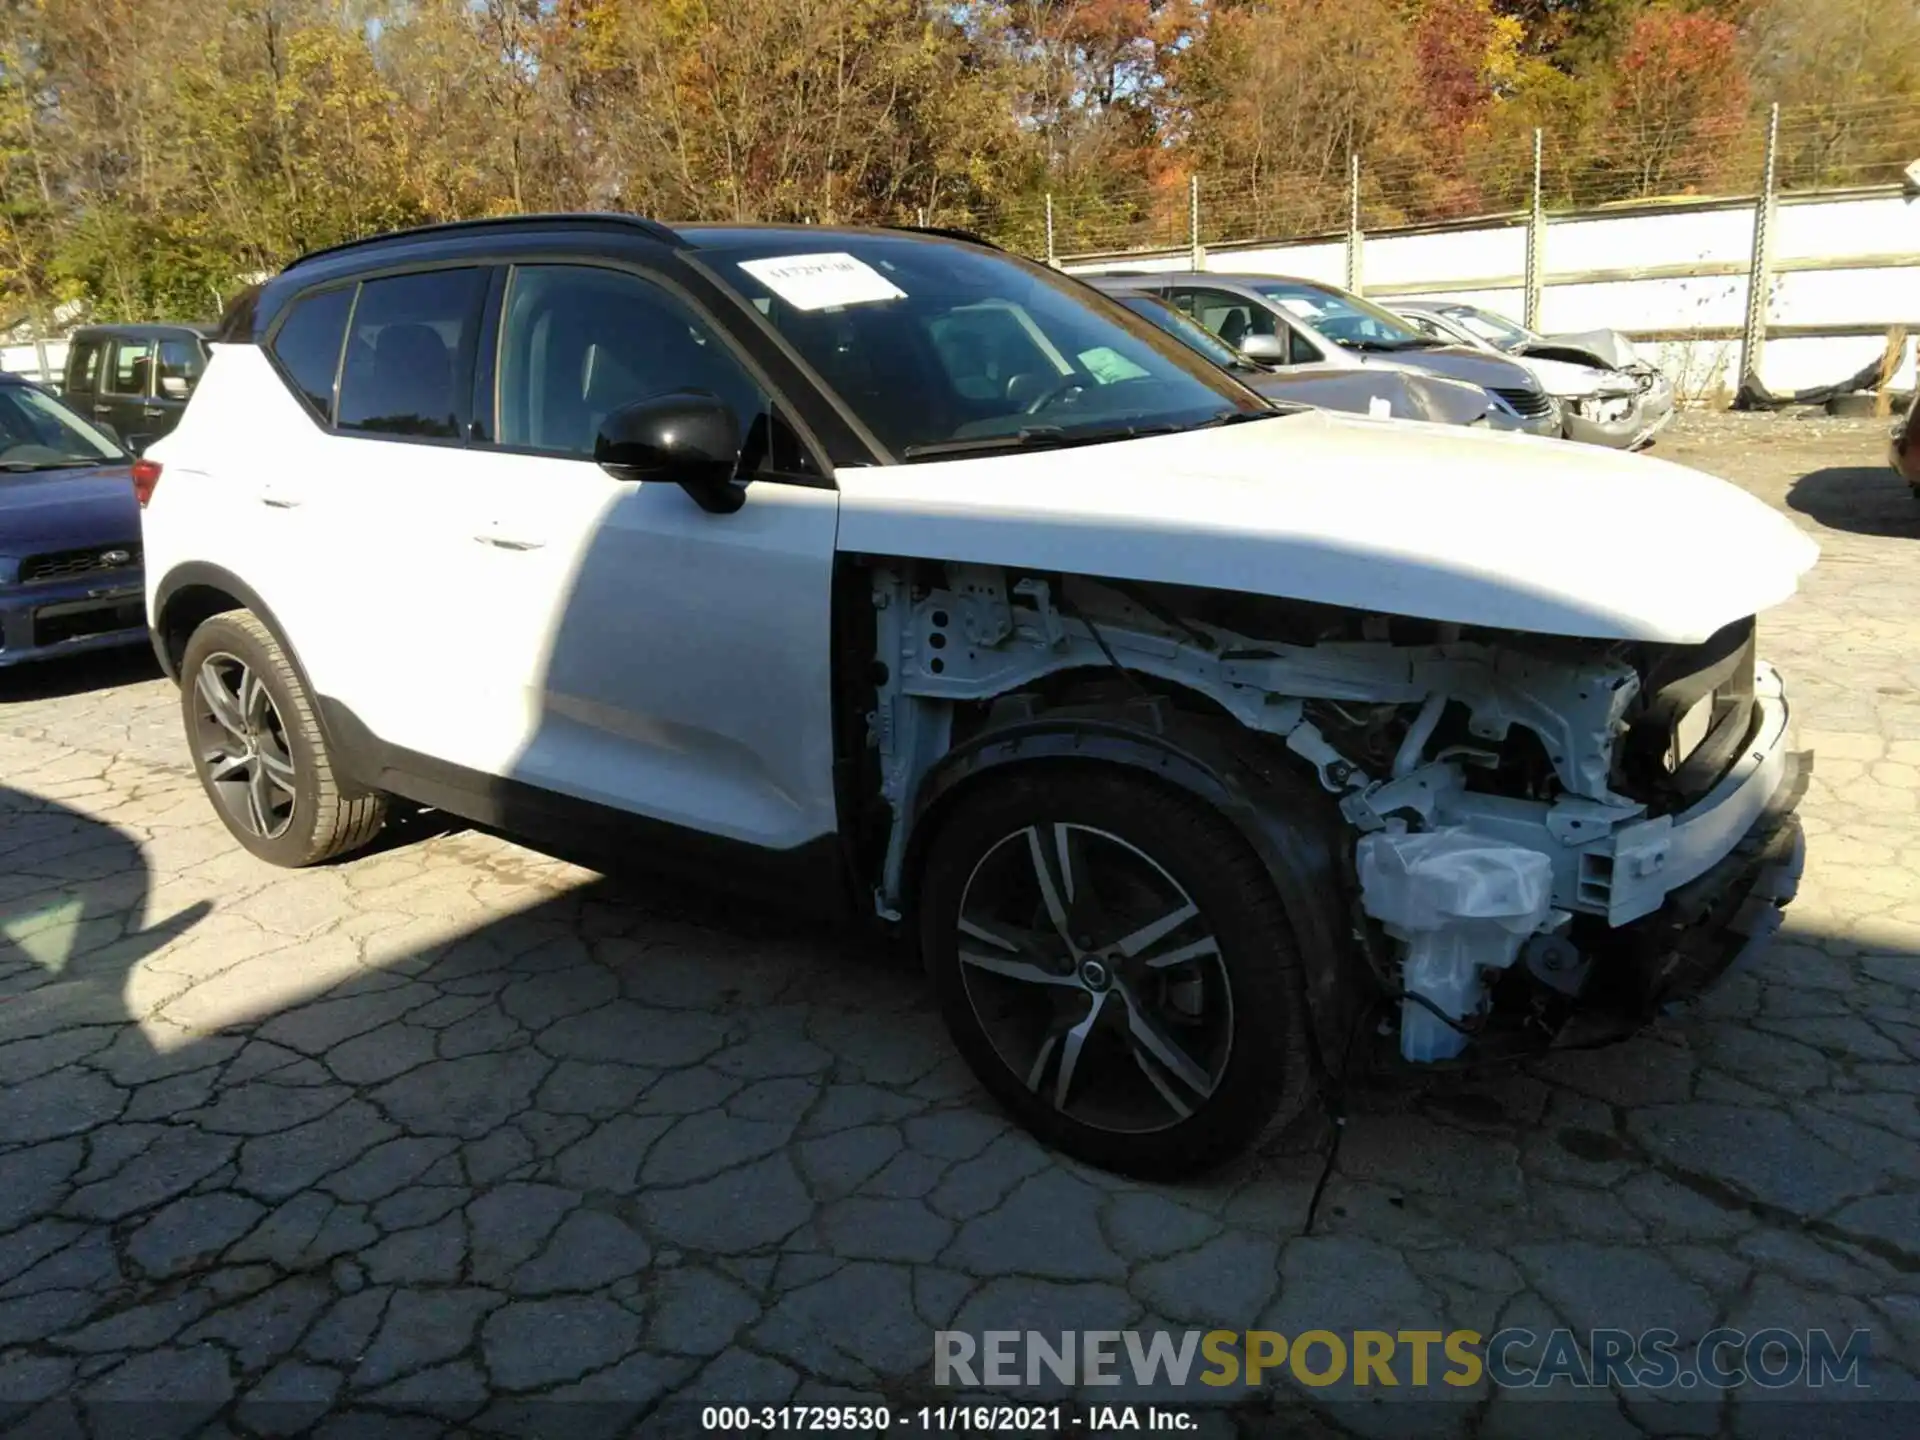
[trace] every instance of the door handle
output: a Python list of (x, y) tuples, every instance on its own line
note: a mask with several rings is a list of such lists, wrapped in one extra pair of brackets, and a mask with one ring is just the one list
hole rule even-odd
[(501, 549), (517, 552), (531, 551), (543, 547), (545, 541), (510, 537), (495, 533), (482, 533), (473, 536), (477, 542)]
[(297, 499), (274, 493), (267, 493), (260, 497), (262, 503), (270, 508), (283, 509), (290, 509), (297, 508), (301, 502)]
[(149, 406), (142, 409), (142, 415), (151, 418), (158, 418), (165, 414), (164, 408)]
[(108, 415), (112, 413), (112, 407), (107, 404), (96, 403), (92, 408), (92, 413), (99, 415)]

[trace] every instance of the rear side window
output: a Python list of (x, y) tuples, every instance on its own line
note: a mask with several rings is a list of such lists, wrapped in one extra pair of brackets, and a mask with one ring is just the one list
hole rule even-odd
[(67, 389), (91, 394), (97, 386), (102, 346), (96, 341), (75, 342), (68, 364)]
[(353, 313), (342, 372), (336, 423), (342, 429), (390, 435), (451, 438), (457, 436), (466, 374), (465, 358), (475, 331), (488, 272), (472, 268), (428, 272), (363, 282)]
[(308, 296), (294, 303), (269, 346), (275, 358), (307, 403), (323, 421), (332, 421), (335, 388), (343, 339), (355, 289), (350, 286)]

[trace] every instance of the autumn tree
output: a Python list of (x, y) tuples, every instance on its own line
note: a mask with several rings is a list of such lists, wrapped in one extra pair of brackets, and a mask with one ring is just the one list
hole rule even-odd
[[(1743, 27), (1744, 47), (1755, 93), (1783, 105), (1782, 176), (1787, 183), (1806, 186), (1863, 184), (1894, 180), (1908, 157), (1920, 156), (1920, 105), (1901, 104), (1898, 97), (1920, 97), (1920, 5), (1879, 0), (1761, 0)], [(1882, 103), (1861, 105), (1867, 97)]]
[(205, 316), (242, 281), (316, 245), (420, 220), (550, 209), (618, 208), (677, 218), (951, 223), (980, 228), (1031, 251), (1041, 248), (1045, 196), (1062, 218), (1063, 249), (1183, 240), (1189, 176), (1199, 179), (1208, 238), (1299, 234), (1343, 222), (1350, 154), (1362, 157), (1363, 221), (1373, 227), (1513, 206), (1524, 193), (1535, 126), (1547, 132), (1546, 175), (1556, 204), (1753, 184), (1763, 103), (1781, 100), (1784, 174), (1796, 185), (1888, 180), (1920, 149), (1920, 12), (1867, 0), (211, 0), (155, 7), (139, 0), (0, 0), (0, 283), (15, 318), (79, 300), (97, 317)]
[(1733, 24), (1708, 13), (1653, 8), (1634, 20), (1618, 62), (1610, 102), (1614, 166), (1630, 178), (1632, 194), (1644, 196), (1695, 188), (1716, 177), (1732, 160), (1730, 145), (1747, 112), (1749, 89), (1740, 61), (1738, 32)]

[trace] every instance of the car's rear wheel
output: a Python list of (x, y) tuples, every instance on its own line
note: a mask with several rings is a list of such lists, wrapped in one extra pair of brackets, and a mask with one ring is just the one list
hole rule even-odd
[(348, 784), (336, 772), (305, 688), (272, 632), (249, 610), (221, 612), (202, 623), (188, 640), (181, 667), (182, 710), (196, 771), (218, 814), (234, 837), (253, 854), (277, 866), (296, 867), (318, 863), (364, 846), (377, 835), (386, 817), (386, 797)]
[(921, 940), (943, 1011), (957, 1044), (985, 1086), (1023, 1123), (1051, 1145), (1099, 1166), (1134, 1174), (1167, 1175), (1197, 1170), (1237, 1152), (1311, 1084), (1298, 961), (1282, 903), (1257, 856), (1229, 822), (1194, 798), (1113, 769), (1078, 766), (1026, 770), (963, 795), (943, 821), (922, 870)]

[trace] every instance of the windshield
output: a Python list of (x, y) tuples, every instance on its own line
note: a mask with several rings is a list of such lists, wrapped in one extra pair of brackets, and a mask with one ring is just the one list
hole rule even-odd
[(1349, 348), (1367, 350), (1388, 350), (1430, 347), (1439, 343), (1423, 335), (1401, 318), (1361, 298), (1344, 292), (1296, 281), (1258, 281), (1251, 287), (1335, 343)]
[(1441, 312), (1466, 329), (1504, 350), (1510, 350), (1535, 338), (1529, 331), (1495, 314), (1465, 306), (1454, 306)]
[(1167, 302), (1150, 294), (1133, 292), (1114, 294), (1113, 298), (1126, 308), (1224, 368), (1251, 371), (1259, 368), (1226, 342)]
[(0, 387), (0, 470), (21, 471), (118, 462), (126, 458), (119, 445), (46, 393), (30, 385), (9, 384)]
[(1189, 428), (1274, 412), (1259, 397), (1185, 347), (1083, 285), (1015, 257), (911, 237), (841, 234), (810, 237), (773, 233), (755, 243), (700, 251), (705, 267), (754, 306), (888, 451), (901, 458), (1042, 443), (1077, 443)]

